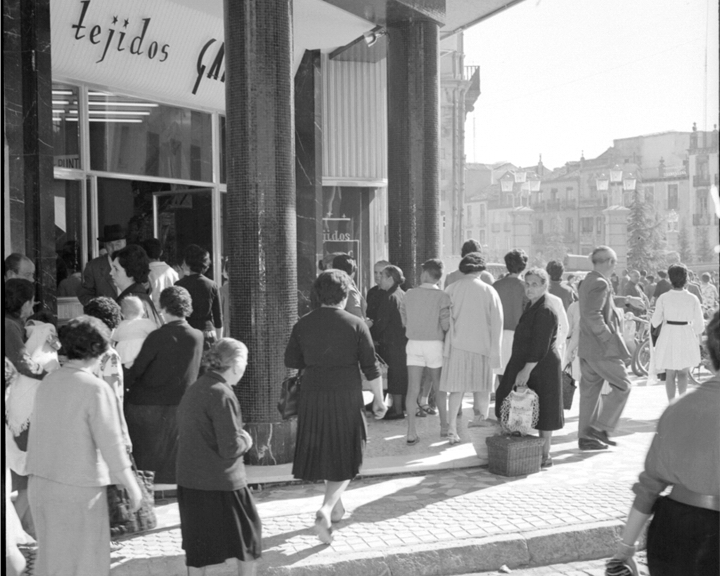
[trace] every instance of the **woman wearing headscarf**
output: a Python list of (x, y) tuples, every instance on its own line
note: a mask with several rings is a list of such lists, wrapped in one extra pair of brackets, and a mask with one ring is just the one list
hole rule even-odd
[(445, 339), (444, 362), (440, 385), (439, 403), (448, 401), (448, 422), (441, 421), (441, 436), (447, 436), (451, 445), (460, 442), (457, 427), (458, 412), (465, 392), (473, 392), (479, 400), (479, 418), (487, 419), (490, 397), (493, 387), (493, 370), (501, 366), (501, 345), (503, 325), (503, 313), (501, 301), (496, 291), (480, 278), (485, 269), (485, 261), (480, 253), (474, 252), (466, 255), (460, 262), (459, 269), (464, 275), (445, 289), (451, 299), (451, 325)]
[[(387, 393), (392, 396), (392, 405), (385, 415), (384, 420), (404, 419), (404, 403), (408, 388), (407, 355), (406, 351), (407, 341), (401, 313), (402, 304), (405, 294), (401, 287), (405, 280), (402, 270), (398, 267), (393, 265), (388, 265), (382, 270), (379, 287), (385, 291), (385, 296), (380, 302), (376, 319), (371, 328), (372, 337), (378, 344), (378, 353), (388, 366), (388, 380)], [(415, 406), (408, 408), (415, 410)]]

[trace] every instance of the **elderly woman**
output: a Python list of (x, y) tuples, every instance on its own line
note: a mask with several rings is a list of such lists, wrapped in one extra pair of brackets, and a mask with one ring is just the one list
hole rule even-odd
[(243, 456), (252, 446), (252, 438), (243, 428), (240, 406), (233, 388), (241, 379), (247, 365), (248, 350), (244, 344), (231, 338), (222, 338), (203, 357), (205, 372), (186, 392), (178, 409), (179, 440), (177, 466), (178, 501), (183, 542), (189, 575), (204, 575), (206, 566), (224, 563), (227, 558), (237, 558), (239, 576), (253, 576), (256, 572), (256, 561), (261, 555), (261, 521), (247, 485)]
[(134, 295), (141, 299), (145, 308), (145, 315), (159, 327), (163, 322), (156, 309), (146, 286), (148, 282), (150, 267), (150, 261), (144, 249), (138, 245), (131, 244), (113, 253), (110, 274), (120, 293), (115, 300), (120, 303), (125, 296)]
[(174, 286), (164, 289), (160, 296), (160, 312), (166, 323), (148, 335), (131, 369), (126, 372), (126, 387), (127, 391), (125, 412), (135, 460), (139, 469), (155, 471), (155, 482), (175, 484), (178, 428), (177, 421), (177, 409), (186, 390), (198, 377), (203, 349), (203, 334), (189, 325), (185, 318), (192, 312), (190, 293), (182, 287)]
[[(386, 293), (379, 305), (376, 318), (371, 328), (372, 337), (378, 344), (378, 352), (388, 365), (388, 380), (387, 393), (392, 396), (392, 405), (385, 415), (384, 420), (404, 419), (404, 403), (408, 388), (407, 356), (406, 352), (407, 340), (404, 326), (402, 321), (401, 310), (405, 293), (400, 287), (405, 281), (402, 271), (398, 266), (388, 265), (382, 270), (379, 287)], [(408, 408), (415, 410), (415, 406)]]
[[(645, 467), (633, 489), (635, 496), (621, 540), (609, 565), (621, 563), (631, 564), (636, 542), (646, 521), (653, 515), (647, 534), (647, 560), (651, 576), (685, 575), (690, 576), (716, 575), (720, 573), (720, 557), (718, 543), (720, 539), (720, 417), (720, 312), (715, 314), (707, 329), (707, 347), (714, 375), (698, 387), (671, 404), (661, 416), (645, 461)], [(673, 487), (667, 496), (659, 496), (669, 485)]]
[[(128, 450), (131, 450), (132, 446), (123, 409), (124, 403), (124, 377), (122, 365), (119, 353), (111, 345), (106, 352), (102, 355), (95, 369), (93, 374), (106, 382), (111, 388), (117, 400), (123, 437)], [(88, 301), (83, 310), (85, 315), (97, 318), (103, 322), (112, 334), (122, 320), (121, 308), (112, 298), (100, 296)]]
[(516, 328), (511, 356), (496, 395), (495, 415), (500, 419), (502, 403), (514, 387), (528, 387), (537, 393), (539, 400), (539, 417), (537, 426), (540, 436), (544, 441), (541, 467), (553, 466), (550, 454), (552, 431), (562, 429), (564, 425), (564, 418), (562, 394), (561, 363), (557, 339), (559, 322), (557, 312), (548, 300), (549, 277), (546, 271), (540, 268), (531, 268), (525, 274), (524, 280), (526, 293), (529, 303)]
[(110, 386), (92, 374), (101, 358), (108, 348), (110, 332), (100, 320), (85, 315), (71, 320), (60, 330), (60, 339), (68, 360), (62, 367), (46, 377), (38, 389), (30, 430), (28, 447), (29, 497), (37, 532), (38, 552), (34, 569), (37, 574), (110, 574), (110, 533), (106, 489), (112, 477), (118, 478), (128, 491), (132, 510), (136, 511), (141, 505), (141, 492), (133, 474), (122, 435), (116, 399)]
[(657, 300), (651, 323), (654, 328), (663, 325), (655, 346), (654, 360), (657, 372), (666, 372), (666, 389), (668, 400), (672, 400), (677, 392), (681, 395), (686, 392), (690, 367), (700, 364), (699, 337), (705, 329), (702, 308), (697, 298), (686, 290), (688, 274), (687, 268), (681, 264), (669, 266), (668, 276), (673, 288), (660, 296)]
[(319, 275), (314, 283), (315, 297), (320, 306), (300, 319), (293, 328), (285, 353), (285, 365), (290, 368), (303, 369), (302, 390), (298, 405), (298, 422), (293, 474), (296, 478), (308, 481), (325, 480), (325, 494), (322, 506), (316, 514), (315, 527), (318, 536), (324, 544), (332, 541), (331, 521), (340, 521), (344, 512), (341, 497), (349, 482), (358, 474), (366, 437), (360, 369), (368, 380), (378, 379), (380, 375), (369, 330), (363, 321), (344, 310), (349, 292), (350, 280), (346, 273), (338, 270), (327, 270)]
[[(479, 252), (471, 252), (460, 261), (459, 269), (464, 275), (445, 289), (451, 299), (451, 325), (445, 339), (444, 362), (439, 391), (449, 394), (448, 421), (442, 421), (441, 409), (441, 436), (447, 436), (451, 445), (461, 441), (457, 431), (457, 418), (464, 394), (469, 391), (477, 395), (479, 418), (487, 419), (491, 392), (493, 388), (493, 370), (501, 367), (501, 346), (503, 326), (503, 313), (501, 301), (495, 289), (480, 278), (485, 269), (485, 260)], [(447, 396), (439, 394), (439, 402), (446, 401)]]

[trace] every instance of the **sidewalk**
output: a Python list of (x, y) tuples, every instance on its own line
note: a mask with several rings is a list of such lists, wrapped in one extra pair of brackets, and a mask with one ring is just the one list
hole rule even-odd
[[(644, 386), (644, 380), (637, 379), (616, 437), (621, 446), (598, 452), (580, 452), (577, 447), (577, 394), (572, 410), (566, 412), (566, 427), (553, 437), (553, 468), (526, 477), (510, 478), (492, 475), (487, 471), (484, 440), (493, 430), (465, 428), (472, 414), (470, 394), (466, 398), (461, 436), (464, 442), (452, 447), (439, 437), (438, 417), (419, 419), (420, 445), (405, 445), (405, 421), (368, 421), (369, 441), (361, 477), (353, 481), (343, 499), (348, 514), (334, 529), (334, 542), (329, 546), (320, 545), (313, 532), (314, 513), (322, 502), (322, 484), (274, 484), (290, 481), (289, 467), (251, 468), (251, 482), (260, 484), (254, 495), (263, 521), (263, 555), (258, 572), (262, 575), (321, 575), (325, 574), (414, 576), (496, 571), (501, 567), (542, 566), (611, 556), (616, 536), (632, 503), (631, 487), (641, 469), (658, 418), (667, 404), (664, 386)], [(176, 504), (172, 501), (158, 505), (159, 529), (120, 541), (123, 546), (112, 554), (112, 575), (168, 576), (186, 574)], [(237, 574), (233, 563), (208, 570), (208, 574)]]

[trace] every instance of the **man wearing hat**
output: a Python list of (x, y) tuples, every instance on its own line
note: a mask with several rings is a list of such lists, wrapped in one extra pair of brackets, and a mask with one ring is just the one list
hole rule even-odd
[(81, 286), (78, 292), (78, 298), (84, 307), (94, 297), (105, 296), (114, 299), (118, 296), (118, 291), (110, 275), (111, 267), (111, 257), (114, 252), (120, 250), (126, 246), (126, 233), (120, 224), (104, 225), (104, 235), (97, 240), (104, 245), (105, 253), (87, 263), (83, 273)]

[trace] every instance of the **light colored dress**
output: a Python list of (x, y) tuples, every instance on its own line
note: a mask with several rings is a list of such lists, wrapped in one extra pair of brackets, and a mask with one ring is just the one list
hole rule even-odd
[[(681, 370), (695, 366), (700, 363), (699, 337), (705, 329), (700, 301), (686, 290), (672, 290), (663, 294), (658, 298), (651, 322), (654, 327), (663, 324), (660, 335), (656, 343), (655, 354), (655, 365), (658, 370)], [(667, 324), (668, 321), (679, 322), (687, 323), (683, 325)]]
[(502, 366), (501, 349), (503, 326), (503, 313), (501, 300), (494, 288), (486, 283), (475, 275), (469, 274), (454, 282), (445, 290), (451, 297), (451, 324), (445, 339), (444, 361), (439, 390), (446, 392), (492, 392), (494, 380), (493, 370)]

